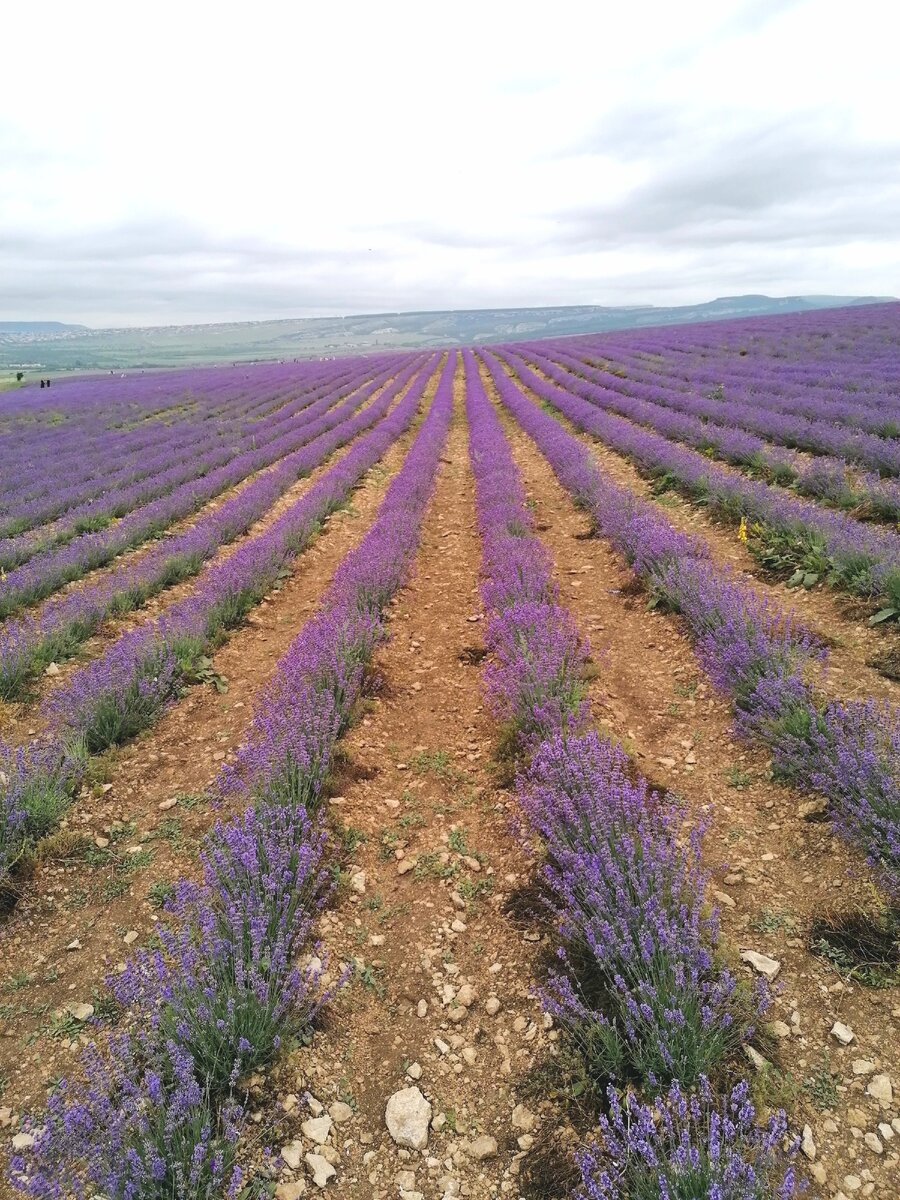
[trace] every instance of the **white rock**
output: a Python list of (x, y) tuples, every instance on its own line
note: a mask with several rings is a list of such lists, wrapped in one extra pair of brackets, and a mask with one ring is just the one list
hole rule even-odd
[(353, 1115), (353, 1110), (351, 1106), (341, 1101), (336, 1101), (329, 1106), (328, 1112), (335, 1124), (342, 1124), (352, 1119)]
[(427, 1145), (429, 1124), (432, 1116), (432, 1107), (418, 1087), (409, 1087), (394, 1093), (389, 1099), (386, 1106), (385, 1118), (388, 1131), (396, 1145), (422, 1151)]
[(418, 1003), (417, 1008), (417, 1015), (421, 1018), (427, 1017), (428, 1013), (428, 1004), (425, 999), (421, 999)]
[(469, 1156), (477, 1161), (483, 1161), (497, 1156), (498, 1146), (496, 1139), (488, 1135), (481, 1135), (469, 1143), (467, 1150)]
[(748, 964), (759, 973), (770, 980), (774, 980), (781, 970), (781, 963), (777, 960), (751, 950), (743, 950), (741, 954), (741, 960)]
[(351, 876), (350, 883), (351, 889), (360, 894), (366, 893), (367, 879), (367, 874), (363, 871), (359, 871)]
[(290, 1143), (283, 1146), (280, 1151), (280, 1156), (287, 1166), (293, 1170), (298, 1170), (301, 1164), (304, 1147), (302, 1141), (295, 1140)]
[(867, 1132), (864, 1137), (865, 1145), (872, 1151), (877, 1154), (883, 1154), (883, 1144), (876, 1134), (871, 1132)]
[(830, 1031), (832, 1036), (843, 1045), (848, 1045), (854, 1040), (855, 1034), (849, 1027), (840, 1022), (835, 1022)]
[(275, 1200), (299, 1200), (306, 1195), (306, 1182), (302, 1179), (294, 1179), (296, 1180), (283, 1181), (276, 1186), (275, 1193)]
[(803, 1127), (801, 1145), (801, 1150), (807, 1159), (811, 1161), (815, 1160), (817, 1152), (811, 1128), (808, 1124)]
[(494, 1016), (500, 1011), (501, 1004), (498, 998), (494, 997), (490, 997), (485, 1003), (485, 1010), (489, 1016)]
[(895, 1136), (895, 1132), (890, 1125), (884, 1122), (878, 1124), (878, 1128), (879, 1132), (883, 1140), (888, 1141), (892, 1140)]
[(893, 1090), (891, 1081), (889, 1076), (883, 1074), (873, 1076), (866, 1088), (867, 1093), (882, 1104), (891, 1105), (893, 1098)]
[(474, 1002), (476, 998), (476, 992), (471, 984), (466, 983), (461, 986), (457, 993), (455, 998), (456, 1004), (465, 1008), (469, 1008)]
[(304, 1158), (315, 1185), (321, 1188), (326, 1187), (330, 1179), (336, 1175), (336, 1168), (330, 1164), (326, 1158), (320, 1154), (312, 1153), (307, 1153)]
[(406, 1071), (408, 1077), (414, 1080), (419, 1080), (423, 1074), (421, 1065), (417, 1062), (413, 1062), (409, 1066)]
[(513, 1127), (521, 1130), (527, 1133), (534, 1129), (537, 1123), (537, 1117), (526, 1107), (522, 1104), (518, 1104), (513, 1110), (511, 1119)]
[(35, 1139), (32, 1134), (25, 1132), (21, 1132), (14, 1135), (12, 1139), (12, 1148), (17, 1151), (31, 1148), (34, 1144)]
[(87, 1003), (79, 1003), (73, 1002), (65, 1006), (67, 1012), (77, 1021), (83, 1022), (89, 1019), (94, 1013), (94, 1006)]
[(852, 1061), (852, 1070), (854, 1075), (868, 1075), (873, 1073), (875, 1069), (875, 1065), (868, 1060), (862, 1059), (857, 1059)]
[(130, 930), (124, 935), (123, 940), (124, 944), (129, 945), (133, 944), (138, 939), (139, 935), (138, 931), (134, 930)]
[(301, 1124), (301, 1130), (304, 1136), (319, 1145), (323, 1145), (327, 1139), (332, 1126), (332, 1118), (327, 1115), (308, 1119)]

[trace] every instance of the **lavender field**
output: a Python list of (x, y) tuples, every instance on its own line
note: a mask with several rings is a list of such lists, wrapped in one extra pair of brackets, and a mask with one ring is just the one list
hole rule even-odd
[(431, 351), (66, 379), (0, 396), (0, 1130), (5, 1165), (0, 1195), (48, 1200), (294, 1200), (326, 1190), (351, 1200), (574, 1197), (578, 1200), (774, 1200), (900, 1195), (900, 404), (900, 304)]

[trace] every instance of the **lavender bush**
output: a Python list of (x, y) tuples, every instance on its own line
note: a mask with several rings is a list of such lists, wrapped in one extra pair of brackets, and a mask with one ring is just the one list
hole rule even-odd
[(630, 1092), (623, 1103), (612, 1088), (609, 1092), (610, 1115), (599, 1118), (602, 1143), (590, 1145), (576, 1156), (582, 1182), (576, 1200), (789, 1200), (799, 1192), (791, 1163), (797, 1146), (785, 1150), (786, 1124), (783, 1113), (776, 1113), (759, 1127), (746, 1083), (735, 1086), (722, 1103), (717, 1103), (707, 1080), (703, 1079), (696, 1094), (686, 1094), (676, 1082), (656, 1107), (643, 1106)]

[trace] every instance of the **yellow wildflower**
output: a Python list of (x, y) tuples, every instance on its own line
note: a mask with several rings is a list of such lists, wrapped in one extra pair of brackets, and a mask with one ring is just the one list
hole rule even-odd
[(738, 538), (741, 542), (746, 543), (748, 539), (748, 531), (746, 517), (742, 516), (739, 527), (738, 534)]

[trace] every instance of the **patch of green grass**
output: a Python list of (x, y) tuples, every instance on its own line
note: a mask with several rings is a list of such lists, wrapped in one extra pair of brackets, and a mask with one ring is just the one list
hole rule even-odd
[(165, 904), (174, 894), (175, 890), (174, 885), (166, 881), (158, 880), (151, 885), (147, 892), (147, 899), (154, 908), (162, 908)]
[(20, 971), (15, 974), (3, 982), (2, 986), (2, 990), (6, 992), (13, 992), (29, 986), (34, 982), (34, 977), (25, 971)]
[(726, 779), (729, 786), (733, 788), (740, 789), (747, 787), (753, 782), (753, 776), (735, 764), (726, 771)]
[(758, 914), (753, 917), (750, 923), (750, 928), (756, 932), (765, 933), (773, 933), (781, 930), (792, 933), (796, 932), (796, 923), (790, 914), (763, 908)]
[(839, 1094), (837, 1088), (841, 1081), (841, 1075), (831, 1072), (827, 1059), (823, 1058), (816, 1070), (804, 1080), (803, 1090), (819, 1110), (832, 1109), (836, 1106)]

